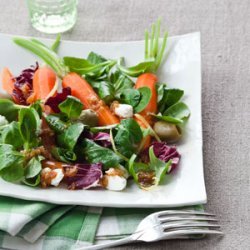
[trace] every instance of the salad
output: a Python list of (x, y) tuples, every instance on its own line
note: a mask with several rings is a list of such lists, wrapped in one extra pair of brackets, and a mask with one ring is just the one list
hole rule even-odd
[(60, 58), (57, 53), (60, 43), (60, 35), (50, 47), (35, 39), (13, 38), (14, 43), (39, 57), (44, 63), (35, 63), (15, 77), (8, 67), (2, 69), (0, 81), (7, 95), (0, 97), (0, 177), (6, 181), (18, 183), (29, 186), (47, 188), (53, 186), (61, 186), (71, 190), (97, 188), (118, 191), (124, 190), (129, 182), (133, 181), (141, 188), (147, 190), (162, 184), (165, 177), (174, 172), (179, 164), (181, 155), (175, 145), (182, 137), (182, 132), (190, 114), (188, 106), (181, 100), (184, 94), (183, 90), (169, 87), (158, 79), (157, 72), (166, 55), (167, 33), (160, 40), (160, 19), (152, 25), (150, 32), (145, 31), (145, 60), (129, 68), (125, 63), (125, 58), (113, 59), (108, 59), (94, 52), (90, 52), (87, 58), (64, 57)]

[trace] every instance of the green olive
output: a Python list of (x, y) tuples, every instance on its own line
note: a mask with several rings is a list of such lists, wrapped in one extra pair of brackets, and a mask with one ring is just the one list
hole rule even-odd
[(82, 122), (82, 123), (87, 125), (91, 127), (97, 126), (98, 124), (98, 117), (96, 113), (93, 110), (89, 109), (85, 109), (87, 110), (82, 110), (82, 111), (78, 119), (78, 121)]
[(157, 121), (154, 125), (154, 130), (161, 140), (168, 142), (174, 142), (178, 141), (181, 137), (181, 130), (177, 125), (173, 124), (163, 121)]

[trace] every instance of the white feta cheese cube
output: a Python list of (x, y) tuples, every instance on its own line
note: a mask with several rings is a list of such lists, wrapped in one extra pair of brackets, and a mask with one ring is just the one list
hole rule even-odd
[(40, 174), (45, 174), (50, 172), (53, 171), (49, 168), (47, 167), (43, 169), (42, 168), (42, 173)]
[(107, 189), (113, 191), (120, 191), (124, 189), (125, 189), (126, 185), (127, 185), (127, 181), (126, 178), (116, 175), (115, 176), (111, 176), (107, 175), (106, 178), (107, 183), (106, 188)]
[(121, 104), (117, 105), (114, 109), (115, 114), (121, 118), (129, 118), (133, 117), (133, 107), (131, 105), (125, 104)]
[(63, 170), (61, 169), (55, 169), (51, 171), (58, 173), (57, 174), (51, 181), (51, 185), (56, 186), (58, 186), (64, 177)]

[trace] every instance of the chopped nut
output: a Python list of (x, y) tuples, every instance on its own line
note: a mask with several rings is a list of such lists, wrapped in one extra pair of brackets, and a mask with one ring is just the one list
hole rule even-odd
[(155, 175), (153, 171), (147, 171), (149, 172), (144, 171), (140, 171), (138, 174), (138, 180), (141, 185), (145, 187), (148, 187), (153, 185), (155, 180)]
[(110, 107), (111, 112), (114, 114), (115, 114), (115, 107), (116, 109), (119, 105), (119, 102), (117, 101), (113, 101)]
[(64, 174), (66, 178), (69, 177), (74, 177), (77, 173), (78, 170), (76, 166), (72, 166), (74, 167), (68, 167), (64, 168)]
[(98, 99), (97, 96), (94, 95), (89, 98), (90, 108), (91, 109), (95, 111), (99, 110), (103, 105), (104, 107), (104, 103), (103, 101)]
[(47, 149), (44, 148), (44, 146), (40, 146), (40, 147), (30, 150), (26, 150), (20, 151), (25, 154), (25, 159), (28, 161), (32, 158), (36, 156), (41, 155), (45, 157), (47, 159), (51, 159), (52, 157), (50, 153)]

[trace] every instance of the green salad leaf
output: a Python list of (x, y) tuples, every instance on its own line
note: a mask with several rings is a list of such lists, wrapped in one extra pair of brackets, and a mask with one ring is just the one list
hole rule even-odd
[(139, 103), (141, 98), (141, 94), (140, 94), (139, 90), (135, 89), (124, 89), (121, 93), (119, 98), (122, 104), (123, 103), (128, 104), (132, 106), (134, 109)]
[(35, 102), (30, 106), (30, 107), (35, 109), (38, 113), (41, 119), (42, 115), (43, 110), (42, 112), (41, 101), (39, 100)]
[(158, 83), (157, 87), (158, 99), (158, 109), (160, 113), (156, 115), (154, 114), (150, 114), (156, 118), (170, 123), (176, 124), (180, 124), (183, 123), (185, 119), (187, 119), (190, 115), (190, 111), (188, 107), (185, 103), (181, 102), (180, 101), (184, 94), (184, 90), (178, 89), (172, 88), (174, 89), (167, 88), (165, 84), (161, 84), (160, 86)]
[(142, 74), (146, 72), (149, 72), (153, 65), (154, 65), (155, 61), (156, 60), (147, 60), (149, 61), (142, 62), (134, 66), (130, 67), (127, 68), (127, 67), (120, 65), (118, 65), (118, 68), (122, 73), (132, 77), (137, 77)]
[(163, 116), (169, 116), (174, 118), (177, 119), (183, 120), (187, 119), (190, 115), (190, 111), (188, 107), (185, 103), (181, 102), (177, 102), (179, 103), (174, 104), (164, 111)]
[(159, 104), (163, 98), (165, 89), (166, 88), (166, 84), (164, 83), (158, 83), (156, 84), (157, 94), (157, 100), (158, 106)]
[(185, 120), (189, 118), (190, 115), (190, 111), (188, 107), (185, 103), (181, 102), (177, 102), (164, 111), (163, 116), (161, 113), (156, 115), (152, 114), (155, 117), (160, 120), (175, 124), (182, 124)]
[(96, 66), (90, 62), (86, 59), (73, 57), (64, 57), (63, 60), (65, 65), (68, 66), (68, 67), (71, 72), (75, 72), (79, 74), (86, 74), (94, 70), (96, 70)]
[(39, 142), (39, 138), (38, 137), (41, 130), (41, 121), (39, 115), (35, 109), (33, 108), (24, 108), (19, 111), (19, 128), (22, 138), (24, 142), (24, 148), (27, 149), (38, 146)]
[(177, 103), (182, 97), (184, 93), (184, 91), (179, 89), (175, 89), (165, 88), (164, 91), (163, 96), (160, 102), (159, 103), (159, 111), (162, 112), (171, 106)]
[(88, 139), (84, 139), (83, 144), (83, 152), (85, 156), (87, 161), (90, 163), (102, 163), (104, 167), (106, 170), (110, 168), (111, 167), (117, 167), (119, 163), (121, 160), (119, 156), (114, 153), (111, 149), (103, 147), (99, 145)]
[(132, 89), (134, 85), (134, 82), (127, 76), (123, 74), (119, 71), (115, 71), (114, 73), (111, 73), (110, 77), (109, 75), (109, 80), (112, 84), (114, 87), (115, 96), (118, 100), (120, 97), (121, 93), (125, 90)]
[(4, 169), (0, 172), (0, 176), (6, 181), (11, 182), (15, 182), (21, 180), (23, 178), (24, 170), (23, 166), (22, 166), (21, 162), (17, 162), (9, 167)]
[(156, 115), (153, 114), (151, 115), (159, 119), (160, 120), (161, 120), (171, 123), (178, 125), (178, 124), (182, 124), (183, 122), (183, 120), (178, 118), (175, 118), (171, 116), (165, 116), (160, 114)]
[(101, 63), (107, 61), (107, 59), (100, 55), (94, 52), (90, 52), (87, 58), (87, 59), (90, 63), (95, 64)]
[(71, 72), (75, 72), (81, 75), (88, 75), (92, 77), (97, 78), (101, 76), (105, 73), (107, 69), (109, 69), (115, 65), (117, 61), (113, 60), (109, 60), (101, 62), (100, 62), (96, 64), (91, 63), (89, 60), (81, 58), (71, 57), (64, 57), (63, 59), (64, 63), (69, 69)]
[[(120, 72), (118, 71), (114, 71), (116, 72), (109, 74), (111, 75), (104, 75), (104, 77), (97, 79), (87, 76), (86, 79), (88, 81), (98, 94), (101, 99), (107, 104), (110, 104), (112, 101), (117, 100), (125, 103), (128, 102), (133, 99), (131, 95), (134, 90), (133, 88), (134, 84), (132, 80), (128, 77), (124, 75)], [(125, 93), (129, 90), (130, 94)], [(128, 97), (131, 100), (127, 100)]]
[(110, 82), (102, 80), (101, 82), (100, 80), (98, 87), (96, 88), (99, 96), (106, 104), (110, 104), (114, 99), (114, 88)]
[[(129, 172), (133, 177), (135, 181), (141, 188), (146, 189), (159, 185), (162, 182), (172, 163), (171, 159), (166, 163), (157, 158), (154, 153), (153, 146), (151, 146), (149, 150), (149, 158), (150, 160), (148, 164), (143, 163), (139, 162), (135, 162), (135, 160), (137, 156), (135, 154), (131, 156), (131, 157), (128, 164)], [(153, 173), (153, 176), (152, 174), (148, 175), (152, 178), (147, 180), (148, 183), (141, 182), (143, 181), (139, 179), (139, 174), (141, 173), (145, 173), (145, 174), (149, 173)], [(149, 186), (147, 185), (152, 184)]]
[(57, 143), (60, 147), (73, 151), (76, 144), (85, 127), (84, 124), (80, 123), (75, 123), (71, 125), (68, 128), (60, 134), (57, 135)]
[(104, 66), (98, 71), (94, 73), (91, 73), (89, 74), (92, 78), (97, 79), (104, 77), (105, 75), (109, 73), (110, 69), (114, 66), (115, 62), (115, 61), (108, 60), (102, 56), (94, 52), (90, 52), (87, 58), (88, 61), (95, 65), (100, 64), (106, 62), (106, 65)]
[(0, 115), (5, 116), (6, 118), (9, 122), (17, 120), (19, 108), (17, 104), (16, 106), (11, 100), (7, 99), (0, 99)]
[(33, 157), (28, 163), (25, 169), (25, 177), (29, 179), (30, 178), (36, 177), (41, 171), (42, 170), (41, 161), (44, 160), (44, 157), (40, 155), (39, 156)]
[(130, 158), (138, 149), (138, 147), (143, 137), (143, 135), (140, 127), (137, 122), (133, 119), (123, 119), (120, 124), (116, 127), (117, 132), (114, 138), (114, 142), (118, 152), (128, 158)]
[(61, 133), (67, 129), (68, 125), (67, 123), (61, 120), (60, 116), (56, 115), (54, 115), (50, 114), (50, 115), (45, 116), (45, 119), (47, 123), (51, 129), (58, 133)]
[(25, 169), (25, 178), (21, 181), (24, 181), (22, 182), (29, 186), (35, 186), (39, 185), (40, 181), (40, 173), (42, 169), (42, 166), (41, 161), (44, 160), (44, 157), (39, 155), (40, 156), (33, 157), (28, 163)]
[(54, 158), (59, 161), (67, 163), (69, 163), (73, 162), (77, 160), (77, 157), (75, 153), (74, 152), (67, 149), (57, 147), (53, 147), (52, 151), (51, 152)]
[(150, 169), (154, 171), (155, 173), (155, 181), (154, 185), (158, 185), (162, 182), (172, 163), (172, 162), (170, 159), (166, 164), (165, 162), (160, 160), (156, 157), (154, 153), (153, 147), (152, 145), (149, 149), (149, 155), (150, 161), (149, 165)]
[(145, 108), (148, 104), (150, 100), (152, 95), (151, 90), (147, 87), (142, 87), (137, 90), (140, 92), (141, 98), (138, 104), (134, 109), (135, 113), (138, 113), (145, 109)]
[(19, 149), (23, 146), (24, 142), (19, 129), (19, 123), (15, 121), (12, 121), (8, 126), (4, 128), (1, 134), (1, 143), (3, 144), (7, 144), (12, 145), (15, 149)]
[(139, 172), (141, 171), (145, 172), (143, 171), (147, 171), (149, 170), (149, 166), (147, 164), (140, 162), (135, 162), (135, 160), (137, 157), (136, 153), (135, 155), (134, 153), (129, 160), (128, 165), (129, 172), (132, 177), (133, 177), (135, 182), (138, 184), (139, 184), (138, 175)]
[(69, 119), (77, 119), (80, 115), (83, 108), (83, 105), (81, 101), (77, 98), (73, 96), (67, 96), (66, 100), (59, 104), (59, 106), (58, 106), (61, 112), (66, 115)]
[(0, 168), (0, 175), (4, 180), (12, 182), (20, 180), (23, 176), (24, 174), (24, 170), (23, 166), (24, 162), (24, 155), (19, 152), (15, 151), (14, 147), (12, 145), (4, 144), (0, 144), (0, 163), (1, 161)]

